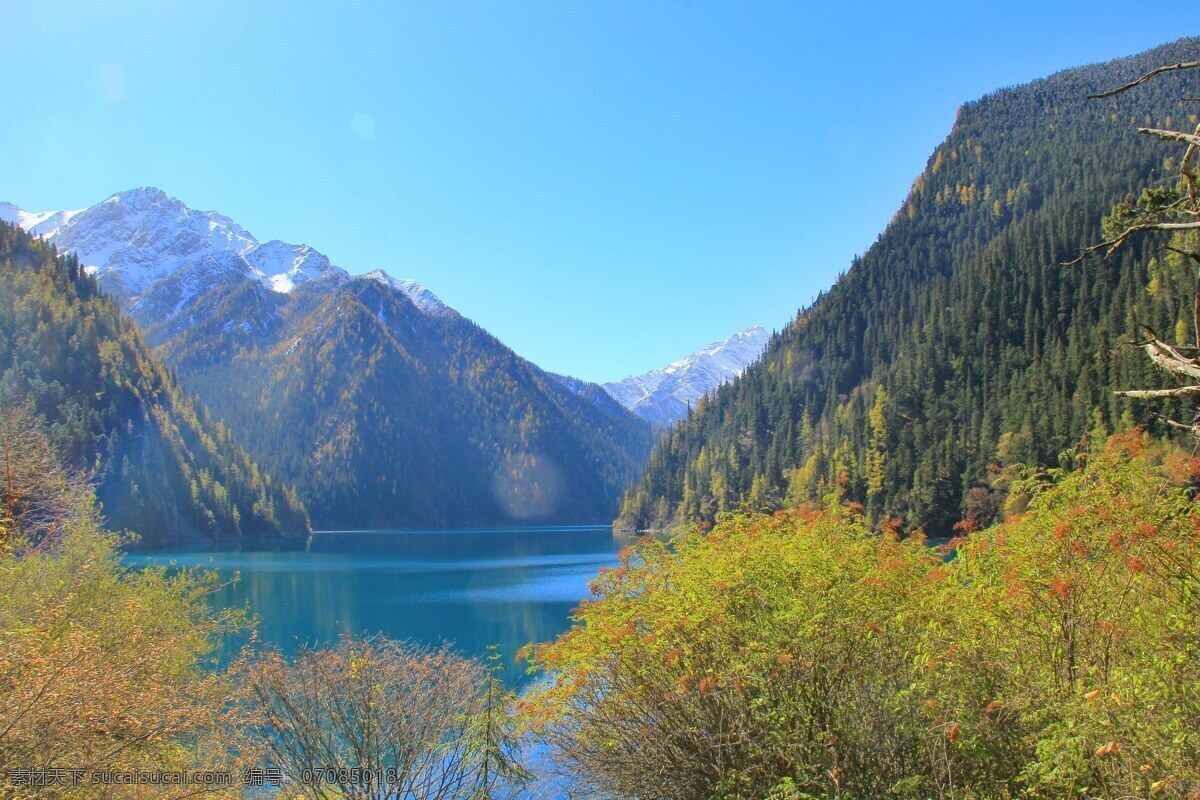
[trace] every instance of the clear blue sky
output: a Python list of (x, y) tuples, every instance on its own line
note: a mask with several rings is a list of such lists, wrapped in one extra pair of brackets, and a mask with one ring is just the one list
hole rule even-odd
[(753, 323), (779, 329), (880, 233), (964, 101), (1068, 67), (1131, 54), (1196, 31), (1179, 28), (1195, 11), (1192, 3), (1020, 2), (901, 3), (631, 2), (235, 2), (140, 0), (136, 2), (6, 2), (0, 13), (0, 196), (31, 210), (88, 206), (121, 189), (154, 184), (195, 207), (228, 213), (261, 238), (311, 243), (354, 274), (382, 266), (395, 276), (416, 278), (515, 349), (548, 369), (601, 381), (645, 371)]

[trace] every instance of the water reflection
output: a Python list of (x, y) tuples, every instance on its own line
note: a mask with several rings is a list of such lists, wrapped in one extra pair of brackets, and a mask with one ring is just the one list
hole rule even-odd
[[(588, 594), (588, 583), (602, 567), (614, 565), (621, 545), (609, 527), (544, 527), (478, 531), (321, 533), (263, 545), (221, 548), (202, 552), (131, 553), (126, 560), (133, 565), (159, 564), (214, 569), (228, 581), (212, 599), (220, 607), (247, 607), (259, 617), (258, 639), (292, 652), (303, 643), (327, 643), (343, 633), (375, 633), (432, 644), (450, 640), (463, 653), (482, 656), (489, 644), (498, 644), (510, 664), (521, 647), (530, 642), (550, 640), (568, 627), (570, 609)], [(524, 679), (522, 665), (512, 665), (507, 673), (514, 684)], [(236, 650), (242, 642), (229, 642), (225, 651)]]

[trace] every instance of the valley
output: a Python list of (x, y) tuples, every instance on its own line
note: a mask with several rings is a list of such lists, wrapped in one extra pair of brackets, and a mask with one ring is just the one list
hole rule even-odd
[[(1154, 8), (1128, 15), (1128, 32), (1047, 5), (1038, 31), (965, 3), (949, 14), (802, 8), (472, 8), (356, 4), (315, 24), (315, 3), (287, 17), (252, 4), (216, 21), (233, 44), (217, 51), (210, 8), (73, 10), (47, 78), (13, 87), (15, 123), (0, 128), (16, 158), (0, 200), (0, 796), (7, 800), (185, 800), (200, 793), (231, 800), (931, 800), (1193, 800), (1200, 795), (1200, 383), (1200, 42)], [(857, 256), (829, 265), (830, 240), (847, 251), (880, 207), (896, 209)], [(173, 193), (226, 197), (238, 217), (193, 207)], [(90, 41), (112, 46), (91, 83), (56, 68), (95, 69)], [(968, 98), (949, 119), (945, 86)], [(40, 10), (13, 12), (41, 32)], [(104, 35), (80, 37), (76, 16)]]

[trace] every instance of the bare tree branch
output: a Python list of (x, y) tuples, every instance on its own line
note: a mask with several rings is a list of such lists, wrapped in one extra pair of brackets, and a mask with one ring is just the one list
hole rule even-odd
[[(243, 674), (248, 697), (259, 718), (254, 734), (296, 785), (297, 792), (316, 800), (324, 800), (333, 794), (346, 800), (465, 800), (469, 798), (501, 798), (518, 793), (527, 775), (516, 760), (515, 740), (506, 719), (507, 695), (500, 694), (493, 675), (476, 662), (457, 655), (445, 647), (434, 650), (377, 636), (365, 639), (346, 636), (335, 647), (304, 650), (290, 663), (274, 652), (255, 660)], [(355, 777), (355, 769), (391, 776), (381, 784), (364, 783)], [(315, 769), (323, 779), (305, 784), (301, 776)], [(478, 724), (486, 713), (487, 725)]]
[(1116, 391), (1115, 395), (1141, 399), (1164, 399), (1188, 396), (1200, 395), (1200, 385), (1189, 385), (1177, 388), (1154, 390), (1136, 390)]
[(1116, 240), (1109, 240), (1084, 248), (1076, 258), (1065, 262), (1060, 262), (1060, 266), (1066, 267), (1075, 266), (1083, 262), (1096, 253), (1102, 250), (1107, 250), (1115, 244)]
[(1200, 60), (1191, 62), (1183, 62), (1172, 65), (1162, 66), (1152, 70), (1134, 81), (1112, 90), (1092, 95), (1088, 95), (1088, 99), (1100, 99), (1114, 96), (1129, 90), (1161, 74), (1173, 71), (1196, 68), (1200, 68)]
[(1169, 251), (1182, 255), (1200, 264), (1200, 251), (1178, 248), (1171, 245), (1166, 245), (1165, 248)]
[(1144, 128), (1139, 128), (1138, 133), (1144, 135), (1150, 135), (1166, 141), (1177, 141), (1191, 144), (1192, 146), (1200, 145), (1200, 136), (1181, 132), (1162, 129)]
[(66, 466), (46, 430), (44, 419), (27, 405), (0, 405), (0, 553), (18, 546), (23, 550), (52, 548), (66, 524), (82, 515), (94, 515), (90, 476)]
[(1176, 421), (1161, 415), (1157, 415), (1160, 421), (1171, 427), (1187, 431), (1193, 435), (1197, 435), (1198, 427), (1196, 424), (1187, 424)]
[(1074, 266), (1082, 262), (1092, 255), (1103, 250), (1105, 257), (1113, 254), (1119, 249), (1135, 234), (1154, 231), (1179, 231), (1200, 229), (1200, 220), (1192, 222), (1175, 223), (1165, 222), (1146, 223), (1132, 226), (1126, 229), (1113, 239), (1107, 240), (1083, 249), (1078, 257), (1068, 262), (1062, 262), (1059, 266)]
[(1193, 378), (1200, 379), (1200, 362), (1193, 358), (1189, 358), (1173, 346), (1156, 338), (1141, 343), (1141, 347), (1156, 364), (1170, 372), (1180, 375), (1185, 375)]

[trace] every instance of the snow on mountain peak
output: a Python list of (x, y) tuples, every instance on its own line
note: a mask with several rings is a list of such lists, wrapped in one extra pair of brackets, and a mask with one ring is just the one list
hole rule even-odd
[(711, 343), (699, 351), (670, 364), (664, 371), (671, 372), (691, 370), (697, 364), (707, 359), (728, 375), (727, 380), (737, 376), (760, 356), (769, 339), (769, 334), (762, 326), (756, 325), (732, 335), (724, 340)]
[[(309, 245), (272, 240), (264, 243), (231, 218), (220, 213), (193, 209), (157, 187), (141, 187), (119, 192), (90, 207), (81, 210), (29, 213), (13, 203), (0, 202), (0, 219), (16, 224), (56, 245), (63, 252), (76, 252), (82, 265), (132, 308), (158, 308), (167, 320), (182, 312), (188, 303), (222, 281), (241, 276), (257, 282), (274, 292), (287, 294), (303, 283), (330, 278), (338, 284), (350, 279), (349, 274), (331, 262), (327, 256)], [(432, 292), (414, 280), (396, 280), (380, 269), (360, 277), (381, 281), (407, 296), (425, 315), (439, 317), (456, 314)]]
[(216, 213), (193, 210), (181, 201), (154, 187), (143, 187), (114, 194), (94, 206), (61, 216), (61, 223), (52, 229), (37, 230), (62, 251), (74, 251), (84, 265), (93, 267), (101, 281), (118, 285), (123, 292), (133, 295), (146, 291), (154, 283), (203, 256), (219, 252), (245, 253), (257, 246), (257, 240), (246, 230), (229, 218)]
[(171, 200), (164, 191), (156, 187), (140, 187), (115, 193), (106, 199), (104, 203), (121, 205), (133, 209), (143, 209), (151, 205), (167, 202)]
[(48, 236), (52, 234), (80, 210), (64, 211), (27, 212), (14, 204), (7, 202), (0, 202), (0, 220), (16, 224), (35, 235), (42, 236)]
[(426, 315), (438, 317), (452, 313), (451, 309), (447, 306), (432, 292), (419, 283), (410, 279), (400, 280), (393, 277), (381, 268), (358, 276), (363, 279), (376, 281), (403, 293)]
[(331, 263), (325, 255), (307, 245), (295, 245), (275, 240), (262, 244), (250, 232), (229, 217), (216, 212), (195, 210), (156, 187), (141, 187), (112, 194), (102, 202), (82, 210), (30, 214), (10, 203), (0, 204), (0, 219), (13, 221), (58, 246), (61, 251), (74, 251), (101, 281), (127, 295), (138, 296), (190, 264), (219, 255), (212, 263), (249, 277), (278, 292), (288, 292), (301, 283), (331, 274), (346, 280), (348, 274)]
[(703, 348), (658, 370), (604, 384), (603, 388), (616, 400), (628, 409), (653, 423), (670, 424), (685, 416), (689, 407), (724, 383), (736, 377), (761, 356), (770, 336), (762, 326), (754, 326)]
[(343, 278), (348, 277), (344, 271), (332, 264), (327, 256), (307, 245), (295, 245), (277, 240), (273, 240), (248, 251), (244, 257), (253, 268), (263, 275), (272, 290), (285, 293), (290, 291), (298, 284), (330, 275), (336, 275)]
[(381, 267), (356, 277), (360, 279), (376, 281), (394, 289), (400, 290), (400, 281), (394, 278)]

